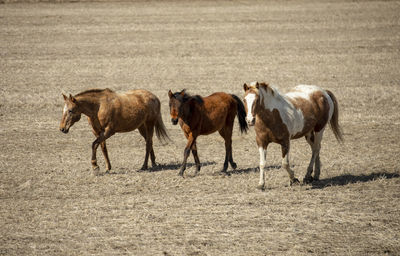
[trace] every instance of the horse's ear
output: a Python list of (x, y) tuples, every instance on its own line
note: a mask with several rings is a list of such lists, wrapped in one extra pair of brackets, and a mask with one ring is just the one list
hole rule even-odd
[(245, 83), (244, 82), (243, 88), (245, 92), (248, 90), (249, 90), (249, 88), (247, 84)]
[(181, 96), (183, 97), (185, 94), (186, 89), (183, 89), (180, 93)]
[(257, 80), (255, 87), (256, 87), (258, 90), (260, 85)]
[(67, 100), (67, 97), (63, 92), (62, 95), (65, 101)]
[(168, 93), (169, 98), (172, 98), (173, 96), (173, 94), (171, 90), (169, 90)]
[(76, 99), (70, 94), (69, 96), (69, 100), (74, 103), (76, 103)]

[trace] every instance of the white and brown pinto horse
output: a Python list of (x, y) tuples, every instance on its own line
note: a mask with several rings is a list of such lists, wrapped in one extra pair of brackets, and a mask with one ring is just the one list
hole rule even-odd
[[(266, 163), (266, 151), (269, 143), (273, 142), (281, 145), (282, 153), (282, 166), (288, 172), (291, 184), (300, 182), (295, 177), (293, 172), (290, 168), (289, 162), (290, 140), (305, 137), (312, 150), (312, 156), (303, 182), (308, 183), (319, 179), (320, 171), (320, 160), (319, 156), (321, 145), (322, 136), (326, 126), (329, 122), (337, 141), (342, 141), (342, 133), (338, 121), (339, 110), (337, 101), (332, 92), (320, 88), (316, 86), (304, 85), (300, 85), (296, 87), (287, 94), (282, 94), (275, 88), (265, 83), (252, 82), (250, 85), (244, 84), (245, 95), (244, 99), (246, 111), (246, 120), (249, 125), (255, 125), (256, 141), (259, 149), (260, 157), (260, 173), (259, 188), (264, 189), (265, 181), (264, 174), (264, 170)], [(314, 169), (314, 177), (311, 176)]]
[(92, 145), (92, 157), (91, 161), (93, 169), (97, 172), (99, 168), (97, 164), (96, 155), (97, 148), (100, 145), (105, 158), (107, 171), (111, 170), (111, 166), (106, 145), (106, 139), (117, 133), (132, 131), (138, 129), (141, 135), (145, 138), (146, 144), (146, 151), (144, 163), (141, 169), (147, 169), (149, 155), (154, 168), (156, 165), (152, 139), (154, 131), (159, 139), (163, 139), (168, 138), (165, 127), (163, 123), (160, 111), (160, 101), (155, 95), (148, 91), (144, 90), (134, 90), (123, 93), (117, 93), (107, 88), (108, 89), (93, 89), (82, 92), (74, 96), (70, 95), (68, 97), (63, 94), (65, 104), (62, 117), (60, 124), (60, 129), (63, 133), (67, 133), (72, 125), (81, 119), (81, 113), (87, 116), (93, 132), (96, 137)]

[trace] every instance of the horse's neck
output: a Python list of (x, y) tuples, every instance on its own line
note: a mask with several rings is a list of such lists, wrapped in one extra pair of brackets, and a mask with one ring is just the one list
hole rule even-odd
[(82, 113), (90, 117), (96, 116), (100, 105), (100, 97), (95, 95), (87, 94), (89, 95), (81, 95), (76, 97), (76, 98), (78, 102), (81, 107)]
[[(268, 94), (270, 93), (266, 94), (261, 102), (262, 107), (261, 108), (262, 110), (272, 112), (274, 111), (274, 109), (278, 111), (281, 119), (287, 124), (292, 123), (297, 112), (296, 108), (294, 106), (285, 95), (280, 94), (277, 90), (274, 90), (274, 95)], [(274, 120), (269, 120), (272, 122), (268, 122), (267, 121), (268, 125), (273, 125)], [(265, 115), (264, 118), (267, 118), (271, 115)], [(263, 112), (259, 114), (263, 115)]]
[(278, 90), (274, 90), (274, 95), (263, 90), (260, 91), (261, 95), (261, 104), (265, 110), (266, 109), (267, 109), (271, 111), (274, 109), (278, 109), (283, 108), (287, 109), (288, 108), (292, 108), (293, 106), (285, 96), (281, 94)]
[(183, 104), (187, 104), (187, 106), (184, 106), (184, 110), (183, 112), (182, 119), (185, 123), (189, 124), (194, 111), (195, 111), (195, 107), (196, 106), (190, 105), (194, 103), (187, 102)]

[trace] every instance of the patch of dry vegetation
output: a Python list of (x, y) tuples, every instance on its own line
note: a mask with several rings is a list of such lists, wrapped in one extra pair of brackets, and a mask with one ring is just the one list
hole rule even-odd
[[(1, 5), (0, 10), (0, 172), (0, 255), (104, 255), (115, 254), (138, 255), (317, 255), (326, 254), (349, 255), (398, 255), (400, 251), (399, 167), (400, 107), (399, 5), (397, 1), (374, 1), (321, 3), (316, 1), (275, 2), (245, 1), (194, 2), (153, 1), (128, 3), (20, 4)], [(199, 158), (203, 165), (199, 176), (191, 177), (195, 170), (193, 159), (189, 158), (188, 178), (182, 179), (177, 175), (186, 141), (179, 127), (170, 125), (167, 91), (186, 88), (194, 94), (207, 95), (215, 91), (223, 91), (242, 96), (242, 83), (255, 80), (267, 80), (284, 91), (299, 83), (316, 84), (334, 91), (339, 101), (346, 144), (339, 146), (330, 130), (326, 131), (321, 150), (321, 181), (312, 185), (289, 187), (287, 173), (280, 169), (280, 147), (271, 145), (267, 154), (269, 168), (267, 190), (263, 192), (257, 190), (259, 160), (253, 130), (241, 137), (236, 122), (233, 140), (233, 156), (239, 167), (228, 177), (217, 175), (223, 164), (224, 151), (223, 140), (216, 134), (198, 137)], [(146, 87), (161, 99), (163, 118), (173, 142), (166, 145), (154, 140), (155, 153), (160, 167), (151, 172), (137, 172), (143, 161), (145, 150), (144, 141), (138, 132), (114, 135), (107, 143), (113, 170), (109, 175), (93, 176), (90, 165), (90, 145), (94, 139), (84, 118), (73, 127), (67, 136), (57, 130), (62, 110), (62, 92), (74, 94), (93, 87), (123, 90)], [(292, 143), (291, 161), (297, 177), (303, 178), (311, 155), (308, 144), (302, 139)], [(104, 172), (104, 162), (99, 149), (98, 160)]]

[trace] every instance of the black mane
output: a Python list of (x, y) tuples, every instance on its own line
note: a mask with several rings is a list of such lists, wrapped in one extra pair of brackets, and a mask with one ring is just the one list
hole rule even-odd
[(184, 93), (182, 97), (181, 90), (181, 92), (178, 92), (174, 93), (174, 97), (179, 100), (182, 99), (182, 102), (186, 102), (192, 99), (196, 101), (197, 103), (202, 104), (204, 103), (203, 99), (200, 95), (196, 95), (192, 96), (190, 94), (186, 93), (186, 89), (183, 90)]

